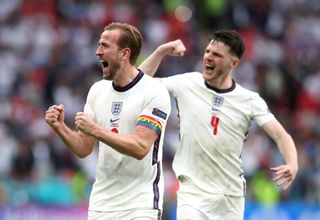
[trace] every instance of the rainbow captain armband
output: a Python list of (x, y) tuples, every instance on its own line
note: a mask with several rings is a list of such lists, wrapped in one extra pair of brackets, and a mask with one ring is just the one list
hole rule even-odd
[(138, 120), (137, 125), (138, 126), (143, 126), (148, 128), (156, 132), (157, 136), (158, 135), (160, 134), (162, 130), (162, 126), (160, 122), (157, 120), (149, 116), (145, 115), (141, 115)]

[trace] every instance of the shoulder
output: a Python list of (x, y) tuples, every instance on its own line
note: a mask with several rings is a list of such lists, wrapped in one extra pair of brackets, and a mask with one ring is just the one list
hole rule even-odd
[(159, 79), (155, 78), (152, 77), (146, 74), (144, 74), (140, 86), (139, 86), (142, 91), (143, 89), (144, 96), (149, 99), (153, 99), (155, 97), (163, 99), (170, 99), (168, 91), (166, 87)]
[(201, 73), (199, 72), (184, 72), (186, 73), (177, 74), (172, 76), (166, 77), (169, 78), (180, 78), (194, 80), (194, 79), (199, 80), (199, 79), (203, 81), (203, 78)]
[(104, 79), (97, 81), (90, 87), (89, 91), (89, 95), (93, 95), (98, 94), (103, 90), (104, 90), (109, 87), (112, 86), (112, 82), (107, 80), (102, 80)]
[(234, 99), (235, 100), (242, 105), (245, 105), (250, 106), (251, 110), (256, 109), (267, 109), (267, 104), (265, 100), (261, 97), (259, 93), (246, 88), (238, 84), (236, 84), (236, 88), (233, 90), (232, 95), (232, 96)]
[(236, 84), (236, 88), (235, 86), (234, 92), (238, 93), (236, 94), (241, 94), (251, 97), (258, 97), (260, 96), (258, 92), (248, 89), (237, 83)]
[(143, 79), (143, 81), (145, 88), (152, 90), (150, 91), (155, 91), (160, 89), (161, 90), (166, 90), (165, 86), (161, 82), (158, 78), (154, 78), (146, 74), (144, 74)]
[(139, 94), (140, 99), (143, 95), (145, 101), (146, 100), (151, 101), (151, 103), (156, 102), (167, 105), (170, 105), (170, 98), (169, 93), (167, 89), (163, 83), (159, 80), (155, 78), (150, 77), (150, 76), (145, 74), (142, 79), (142, 81), (139, 87), (140, 87), (142, 93)]
[(161, 77), (161, 81), (168, 83), (170, 82), (173, 83), (178, 86), (181, 85), (192, 83), (199, 83), (197, 82), (203, 83), (204, 80), (202, 74), (199, 72), (186, 72), (184, 73), (178, 74), (162, 78)]
[(101, 79), (103, 80), (96, 81), (91, 87), (91, 89), (99, 89), (104, 88), (109, 85), (110, 86), (112, 85), (112, 81)]
[(158, 82), (160, 81), (156, 79), (158, 78), (154, 78), (146, 74), (144, 74), (142, 80), (143, 78), (144, 82), (150, 84), (155, 85), (162, 84)]

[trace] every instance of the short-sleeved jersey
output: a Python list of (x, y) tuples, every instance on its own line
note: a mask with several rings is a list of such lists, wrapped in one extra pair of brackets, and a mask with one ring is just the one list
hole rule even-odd
[(257, 93), (248, 90), (233, 81), (232, 88), (225, 90), (220, 90), (210, 87), (204, 80), (201, 73), (197, 72), (192, 72), (160, 79), (169, 91), (170, 95), (176, 99), (178, 108), (180, 125), (180, 144), (175, 155), (173, 163), (173, 168), (177, 177), (182, 176), (190, 181), (196, 189), (211, 193), (241, 196), (245, 196), (245, 181), (242, 167), (241, 155), (244, 143), (250, 126), (253, 121), (260, 126), (266, 122), (274, 118), (273, 114), (269, 111), (266, 103)]
[(120, 153), (104, 143), (99, 141), (99, 152), (98, 161), (96, 169), (96, 178), (92, 188), (89, 205), (89, 210), (105, 212), (126, 210), (133, 209), (144, 209), (149, 208), (162, 209), (163, 197), (163, 193), (162, 156), (162, 148), (165, 126), (171, 110), (170, 99), (168, 92), (164, 86), (158, 81), (140, 72), (136, 78), (126, 87), (117, 87), (113, 82), (105, 80), (98, 81), (90, 88), (84, 110), (96, 123), (110, 131), (121, 134), (134, 134), (136, 126), (143, 126), (153, 130), (158, 134), (158, 138), (150, 148), (149, 152), (141, 161), (131, 157)]

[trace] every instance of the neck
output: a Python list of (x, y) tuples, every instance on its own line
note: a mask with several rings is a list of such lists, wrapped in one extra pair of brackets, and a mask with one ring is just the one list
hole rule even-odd
[(116, 78), (114, 78), (114, 84), (120, 87), (124, 87), (130, 83), (135, 79), (139, 72), (135, 67), (130, 65), (131, 66), (124, 67), (126, 68), (121, 68), (118, 73)]
[(218, 93), (224, 93), (229, 92), (233, 90), (234, 90), (234, 89), (236, 85), (234, 81), (232, 79), (232, 83), (231, 86), (227, 88), (221, 87), (219, 88), (215, 86), (211, 86), (206, 80), (205, 83), (205, 84), (207, 88), (213, 90)]
[(227, 75), (224, 77), (209, 79), (210, 80), (205, 79), (206, 83), (212, 87), (220, 90), (223, 90), (231, 88), (233, 84), (233, 79), (232, 81), (231, 75)]

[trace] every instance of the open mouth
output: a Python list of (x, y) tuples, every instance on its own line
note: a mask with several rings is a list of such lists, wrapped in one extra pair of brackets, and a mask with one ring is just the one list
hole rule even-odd
[(109, 65), (107, 61), (102, 60), (100, 61), (103, 68), (109, 67), (107, 66)]
[(205, 65), (205, 69), (209, 71), (211, 71), (215, 69), (216, 68), (212, 65)]

